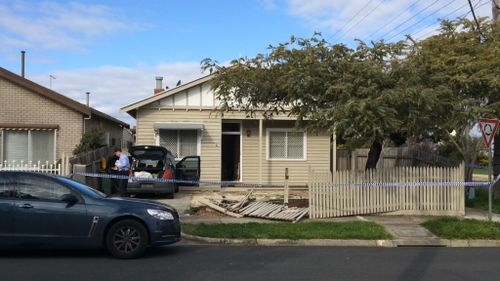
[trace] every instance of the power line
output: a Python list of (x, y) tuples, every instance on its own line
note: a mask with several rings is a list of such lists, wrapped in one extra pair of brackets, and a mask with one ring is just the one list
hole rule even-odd
[[(480, 5), (479, 4), (483, 1), (481, 0), (477, 2), (474, 7), (476, 9), (481, 7), (484, 6), (489, 3), (489, 0), (485, 0), (485, 2)], [(415, 39), (417, 41), (422, 39), (426, 37), (435, 31), (436, 30), (432, 30), (428, 32), (427, 32), (424, 34)], [(470, 9), (469, 11), (462, 15), (457, 18), (464, 18), (469, 14), (471, 13)], [(464, 4), (467, 5), (468, 5), (468, 3)]]
[(397, 26), (393, 29), (387, 32), (378, 38), (380, 39), (376, 40), (378, 41), (382, 39), (387, 35), (397, 30), (397, 29), (405, 24), (417, 16), (431, 7), (436, 4), (439, 0), (436, 0), (421, 10), (419, 11), (411, 17), (402, 23)]
[(476, 23), (479, 34), (484, 38), (485, 38), (484, 34), (482, 33), (481, 28), (476, 16), (473, 5), (472, 4), (471, 0), (468, 0), (469, 5), (475, 22)]
[[(373, 38), (375, 35), (376, 34), (386, 27), (393, 23), (393, 22), (401, 17), (405, 13), (400, 13), (395, 17), (393, 17), (390, 21), (383, 25), (375, 31), (374, 31), (370, 37), (371, 38)], [(418, 0), (414, 2), (408, 7), (408, 10), (410, 10), (421, 0)]]
[[(448, 17), (453, 14), (454, 14), (468, 5), (468, 3), (466, 3), (461, 6), (453, 11), (447, 14), (442, 17), (443, 19)], [(412, 34), (412, 36), (413, 36), (419, 33), (429, 27), (433, 25), (434, 24), (429, 24), (431, 25), (427, 25), (421, 28)], [(481, 2), (484, 0), (480, 0), (474, 5), (476, 6)], [(467, 15), (466, 13), (465, 15)]]
[(422, 22), (426, 19), (442, 10), (450, 5), (456, 1), (454, 0), (452, 0), (445, 5), (439, 9), (421, 19), (416, 23), (402, 30), (396, 34), (391, 37), (387, 40), (388, 42), (397, 36), (410, 29), (414, 26), (415, 26)]
[(361, 12), (371, 4), (374, 0), (369, 0), (353, 17), (352, 16), (348, 22), (347, 22), (339, 29), (332, 35), (328, 38), (327, 37), (327, 41), (334, 37), (335, 36), (351, 23)]
[(357, 26), (362, 22), (378, 8), (385, 0), (382, 0), (371, 10), (360, 20), (355, 24), (352, 26), (346, 31), (343, 34), (340, 38), (339, 40), (345, 37), (345, 35), (347, 35), (349, 31), (353, 29), (353, 28)]

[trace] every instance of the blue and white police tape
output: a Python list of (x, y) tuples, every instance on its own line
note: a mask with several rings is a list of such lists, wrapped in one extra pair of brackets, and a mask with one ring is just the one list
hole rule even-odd
[(462, 186), (471, 187), (487, 187), (492, 183), (488, 182), (439, 182), (393, 182), (371, 183), (344, 183), (338, 184), (332, 183), (327, 186), (344, 186), (367, 187), (428, 187), (432, 186), (445, 187), (449, 186), (454, 187), (458, 186), (458, 187)]
[[(167, 183), (174, 183), (194, 185), (222, 186), (241, 187), (282, 187), (284, 185), (247, 183), (230, 181), (197, 181), (189, 180), (169, 179), (157, 178), (135, 177), (122, 175), (98, 173), (75, 173), (71, 175), (97, 178), (120, 179), (124, 179), (130, 182), (152, 183), (156, 182)], [(492, 183), (488, 182), (447, 182), (441, 181), (431, 182), (427, 181), (425, 182), (383, 182), (361, 183), (331, 183), (327, 185), (330, 187), (345, 187), (349, 186), (360, 187), (432, 187), (430, 186), (439, 187), (458, 187), (463, 186), (468, 187), (487, 188)]]
[(193, 185), (219, 186), (244, 187), (282, 187), (283, 185), (268, 184), (262, 185), (263, 184), (247, 183), (231, 181), (198, 181), (190, 180), (168, 179), (158, 178), (136, 177), (115, 174), (93, 173), (73, 173), (72, 175), (97, 178), (120, 179), (124, 179), (130, 182), (151, 183), (157, 182), (164, 183), (173, 183)]

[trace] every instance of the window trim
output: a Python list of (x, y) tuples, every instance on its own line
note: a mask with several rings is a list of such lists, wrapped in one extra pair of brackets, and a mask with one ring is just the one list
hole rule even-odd
[[(307, 132), (304, 130), (295, 130), (291, 128), (266, 128), (266, 161), (307, 161)], [(272, 132), (285, 132), (288, 134), (289, 132), (296, 133), (298, 132), (303, 133), (303, 158), (296, 158), (292, 159), (284, 158), (271, 158), (270, 155), (270, 133)]]
[[(177, 151), (180, 151), (180, 131), (182, 131), (182, 129), (158, 129), (155, 134), (155, 138), (156, 138), (155, 142), (157, 146), (161, 146), (160, 141), (160, 134), (162, 130), (171, 131), (176, 131), (177, 133)], [(200, 156), (201, 158), (201, 134), (202, 134), (201, 130), (194, 130), (196, 131), (197, 141), (197, 151), (196, 155), (188, 155), (180, 157), (179, 158), (175, 157), (175, 160), (178, 162), (187, 156)]]
[[(32, 160), (32, 150), (31, 150), (33, 139), (32, 141), (31, 131), (41, 131), (35, 129), (26, 128), (24, 129), (18, 129), (18, 131), (26, 131), (28, 140), (27, 145), (28, 143), (27, 151), (28, 159), (22, 160), (27, 163), (30, 162), (34, 163), (38, 163), (38, 160)], [(0, 129), (1, 140), (0, 143), (0, 161), (6, 161), (6, 150), (5, 148), (6, 144), (5, 139), (6, 141), (6, 134), (11, 130)], [(42, 131), (48, 131), (53, 133), (53, 151), (52, 153), (53, 161), (48, 161), (49, 163), (53, 163), (57, 161), (57, 147), (58, 143), (57, 138), (58, 129), (47, 129)], [(40, 164), (44, 164), (45, 162), (40, 161)]]

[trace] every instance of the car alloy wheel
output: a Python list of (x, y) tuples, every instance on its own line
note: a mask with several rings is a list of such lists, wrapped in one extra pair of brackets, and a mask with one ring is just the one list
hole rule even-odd
[(139, 233), (135, 228), (129, 226), (125, 226), (117, 230), (114, 235), (113, 240), (113, 244), (116, 249), (121, 252), (125, 254), (135, 251), (139, 247), (141, 240)]
[(149, 243), (147, 230), (141, 222), (135, 219), (123, 219), (113, 224), (108, 231), (106, 235), (106, 246), (110, 254), (115, 257), (127, 259), (140, 257), (144, 253)]

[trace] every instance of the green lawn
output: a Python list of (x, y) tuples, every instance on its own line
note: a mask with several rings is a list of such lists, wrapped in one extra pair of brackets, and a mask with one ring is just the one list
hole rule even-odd
[[(471, 208), (481, 209), (486, 210), (488, 209), (488, 190), (486, 189), (477, 189), (476, 187), (475, 192), (476, 198), (474, 199), (466, 199), (465, 206)], [(492, 202), (492, 211), (495, 213), (500, 213), (500, 199), (494, 199)]]
[(433, 219), (423, 223), (423, 226), (439, 237), (447, 239), (475, 239), (496, 240), (500, 240), (500, 223), (494, 222), (476, 220), (466, 219), (462, 220), (454, 218), (439, 218), (437, 219)]
[(364, 240), (385, 239), (392, 239), (392, 236), (381, 226), (372, 222), (356, 221), (350, 222), (308, 222), (292, 224), (290, 223), (266, 223), (262, 224), (256, 223), (234, 224), (183, 224), (183, 232), (189, 234), (206, 237), (219, 238), (246, 239), (290, 239), (294, 240), (301, 239), (360, 239)]

